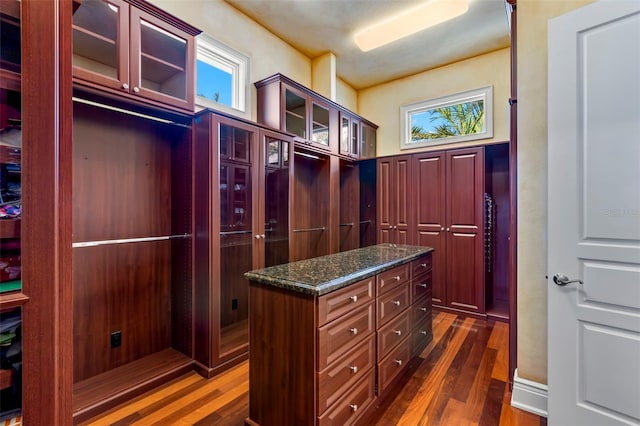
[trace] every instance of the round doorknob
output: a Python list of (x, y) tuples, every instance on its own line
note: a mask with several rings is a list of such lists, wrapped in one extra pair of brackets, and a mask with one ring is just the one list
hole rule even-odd
[(122, 85), (122, 89), (124, 90), (128, 90), (129, 86), (127, 83), (123, 83)]
[(136, 94), (137, 93), (141, 90), (136, 86), (134, 86), (133, 90)]

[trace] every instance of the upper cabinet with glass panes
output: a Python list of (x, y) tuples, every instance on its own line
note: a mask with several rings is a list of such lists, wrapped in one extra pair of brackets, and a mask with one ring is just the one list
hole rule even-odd
[(195, 61), (194, 36), (198, 34), (198, 30), (149, 4), (139, 0), (84, 0), (73, 16), (73, 69), (74, 81), (81, 85), (100, 89), (161, 106), (171, 106), (190, 111), (194, 110), (194, 65)]
[[(376, 125), (317, 93), (280, 74), (279, 73), (255, 83), (257, 90), (258, 122), (271, 126), (295, 135), (296, 143), (346, 157), (351, 160), (375, 157), (375, 147), (371, 148), (369, 140), (375, 143)], [(366, 125), (366, 135), (361, 127)]]

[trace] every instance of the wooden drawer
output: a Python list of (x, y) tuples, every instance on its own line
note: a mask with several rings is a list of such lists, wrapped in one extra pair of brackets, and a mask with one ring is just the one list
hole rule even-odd
[(406, 339), (398, 346), (378, 364), (378, 395), (380, 395), (393, 383), (395, 379), (401, 375), (411, 358), (410, 347), (410, 339)]
[(320, 416), (318, 418), (318, 425), (323, 426), (327, 425), (336, 426), (349, 425), (354, 423), (369, 407), (375, 399), (375, 378), (374, 371), (372, 368), (365, 377)]
[(369, 278), (341, 289), (335, 291), (318, 298), (318, 325), (320, 326), (358, 308), (372, 301), (375, 296), (374, 292), (375, 276)]
[(431, 295), (427, 293), (426, 297), (422, 298), (416, 302), (412, 305), (410, 310), (412, 315), (411, 320), (414, 328), (417, 324), (423, 321), (432, 321), (432, 310)]
[(412, 276), (413, 277), (424, 272), (432, 270), (432, 258), (431, 253), (427, 255), (422, 257), (411, 262), (411, 266)]
[(401, 312), (408, 308), (410, 297), (410, 289), (409, 288), (408, 283), (391, 291), (383, 296), (378, 298), (377, 321), (377, 327), (379, 328), (388, 322)]
[(412, 329), (411, 314), (410, 310), (405, 310), (378, 331), (377, 336), (377, 348), (378, 358), (380, 359), (384, 357), (403, 340), (408, 337)]
[(411, 302), (415, 301), (421, 298), (426, 296), (428, 294), (431, 298), (432, 286), (432, 271), (428, 271), (427, 273), (418, 276), (412, 279), (411, 292)]
[(407, 263), (381, 273), (377, 275), (377, 295), (380, 296), (405, 283), (409, 282), (410, 278), (410, 264)]
[(375, 331), (375, 324), (373, 310), (374, 306), (372, 302), (355, 311), (345, 315), (334, 321), (318, 329), (318, 362), (317, 371), (321, 371)]
[(411, 333), (411, 353), (412, 357), (418, 356), (424, 349), (432, 339), (432, 323), (430, 320), (418, 323)]
[(322, 413), (339, 398), (346, 392), (353, 387), (354, 383), (358, 381), (372, 370), (375, 365), (375, 335), (371, 334), (367, 339), (355, 347), (347, 354), (334, 362), (321, 372), (317, 374), (318, 413)]

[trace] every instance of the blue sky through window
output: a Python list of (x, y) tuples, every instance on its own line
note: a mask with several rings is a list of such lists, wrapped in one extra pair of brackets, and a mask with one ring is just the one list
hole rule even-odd
[[(232, 74), (198, 59), (197, 64), (197, 95), (233, 108), (231, 95), (232, 85)], [(219, 98), (216, 101), (216, 92)]]

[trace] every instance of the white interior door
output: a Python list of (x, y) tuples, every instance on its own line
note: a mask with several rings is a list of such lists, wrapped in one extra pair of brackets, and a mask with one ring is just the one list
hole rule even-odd
[[(640, 424), (640, 0), (602, 0), (549, 21), (548, 260), (548, 335), (549, 339), (548, 380), (548, 399), (549, 425), (599, 425)], [(563, 274), (570, 280), (582, 280), (562, 286), (553, 282), (555, 274)]]

